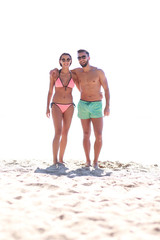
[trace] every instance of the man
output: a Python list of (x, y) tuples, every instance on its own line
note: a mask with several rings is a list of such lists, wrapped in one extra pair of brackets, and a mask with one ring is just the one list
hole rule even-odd
[(81, 120), (83, 131), (83, 145), (86, 157), (86, 166), (91, 166), (90, 153), (90, 142), (91, 128), (91, 124), (93, 124), (94, 133), (95, 137), (94, 150), (94, 156), (93, 167), (98, 168), (98, 159), (102, 146), (102, 133), (103, 125), (102, 102), (102, 96), (101, 87), (103, 87), (105, 95), (105, 99), (104, 116), (108, 116), (110, 111), (109, 108), (109, 102), (110, 98), (108, 85), (107, 80), (103, 71), (102, 70), (92, 66), (89, 63), (90, 58), (89, 54), (86, 50), (80, 49), (82, 50), (78, 50), (78, 60), (82, 68), (77, 68), (71, 71), (76, 75), (79, 84), (79, 88), (81, 95), (80, 100), (78, 104), (78, 116)]

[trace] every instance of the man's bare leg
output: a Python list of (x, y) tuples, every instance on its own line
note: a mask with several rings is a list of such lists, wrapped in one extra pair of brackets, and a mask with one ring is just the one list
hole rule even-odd
[(70, 106), (65, 112), (63, 115), (63, 122), (62, 137), (60, 142), (60, 146), (59, 161), (60, 163), (64, 163), (63, 160), (64, 153), (66, 148), (67, 143), (67, 139), (68, 133), (71, 123), (73, 115), (74, 110), (74, 106)]
[(103, 119), (101, 118), (92, 118), (92, 120), (94, 131), (95, 136), (94, 151), (94, 156), (93, 167), (98, 167), (98, 159), (102, 146), (102, 135), (103, 123)]
[(57, 154), (58, 156), (59, 144), (62, 131), (62, 114), (60, 109), (55, 105), (53, 105), (52, 108), (52, 115), (55, 131), (55, 135), (53, 141), (52, 147), (53, 153), (53, 164), (57, 164), (58, 163)]
[(90, 158), (90, 142), (91, 126), (91, 119), (81, 119), (81, 122), (83, 130), (83, 145), (86, 157), (86, 166), (90, 166), (91, 163)]

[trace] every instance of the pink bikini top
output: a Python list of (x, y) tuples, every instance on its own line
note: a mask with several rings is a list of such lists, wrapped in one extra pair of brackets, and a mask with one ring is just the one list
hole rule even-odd
[(55, 83), (55, 87), (65, 87), (65, 91), (67, 87), (72, 88), (74, 87), (74, 81), (73, 81), (71, 73), (70, 74), (71, 77), (68, 82), (66, 86), (64, 86), (62, 81), (60, 77), (60, 75), (61, 69), (59, 72), (59, 76), (56, 81)]

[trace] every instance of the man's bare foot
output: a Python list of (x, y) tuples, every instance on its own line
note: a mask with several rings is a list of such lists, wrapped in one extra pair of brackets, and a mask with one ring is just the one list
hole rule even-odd
[(59, 163), (64, 164), (66, 163), (62, 160), (59, 160)]
[(65, 163), (63, 162), (58, 162), (58, 166), (65, 166)]
[(58, 163), (57, 159), (56, 161), (53, 161), (53, 165), (59, 164)]

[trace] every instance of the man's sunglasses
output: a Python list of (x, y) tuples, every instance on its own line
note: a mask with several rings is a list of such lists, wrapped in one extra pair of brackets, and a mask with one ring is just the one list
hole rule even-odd
[(62, 62), (68, 61), (67, 62), (71, 61), (71, 59), (69, 58), (65, 59), (65, 58), (60, 59), (62, 60)]
[(78, 57), (78, 60), (81, 60), (81, 58), (84, 59), (86, 59), (86, 55), (82, 55), (81, 57)]

